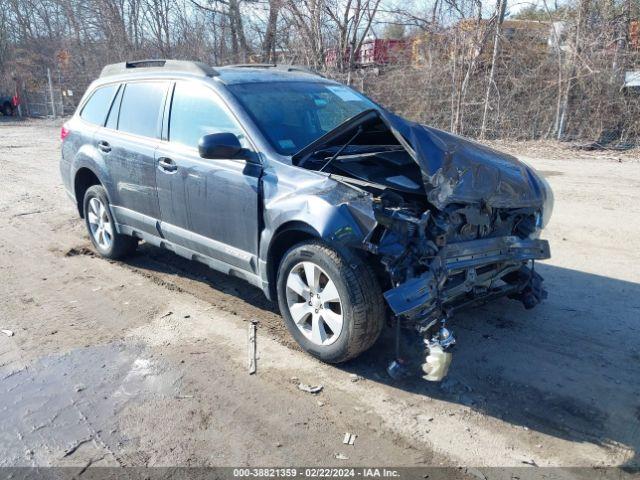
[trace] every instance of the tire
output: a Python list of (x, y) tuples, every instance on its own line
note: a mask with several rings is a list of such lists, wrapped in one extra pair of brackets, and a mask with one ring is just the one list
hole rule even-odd
[[(378, 338), (384, 325), (385, 313), (381, 288), (371, 268), (352, 252), (339, 252), (319, 241), (308, 241), (295, 246), (286, 252), (279, 266), (277, 280), (278, 301), (281, 313), (290, 332), (299, 345), (311, 355), (327, 363), (340, 363), (356, 357), (371, 347)], [(313, 292), (313, 287), (304, 290), (304, 285), (309, 286), (307, 279), (308, 264), (314, 265), (320, 269), (317, 292)], [(334, 333), (331, 329), (339, 312), (342, 326)], [(320, 317), (325, 336), (315, 334), (321, 329), (313, 327)], [(330, 288), (331, 281), (339, 298), (338, 302), (329, 301), (334, 289)], [(328, 323), (323, 316), (334, 320)], [(303, 290), (303, 296), (295, 292)]]
[(124, 257), (134, 252), (138, 244), (138, 240), (132, 237), (117, 233), (113, 216), (110, 210), (108, 197), (106, 191), (102, 185), (94, 185), (86, 190), (83, 202), (83, 208), (85, 223), (89, 236), (97, 252), (103, 257), (111, 259), (116, 259)]

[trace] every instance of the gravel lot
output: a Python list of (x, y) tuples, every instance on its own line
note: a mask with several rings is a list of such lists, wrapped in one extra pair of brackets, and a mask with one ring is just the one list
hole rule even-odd
[[(14, 331), (15, 336), (0, 335), (0, 451), (0, 466), (31, 465), (388, 465), (559, 466), (640, 465), (640, 152), (613, 153), (579, 152), (557, 144), (515, 143), (502, 146), (536, 167), (548, 179), (556, 195), (556, 209), (544, 237), (551, 241), (552, 259), (538, 266), (550, 293), (547, 302), (530, 312), (506, 299), (462, 314), (452, 326), (459, 341), (448, 380), (434, 385), (417, 378), (396, 382), (386, 377), (385, 366), (391, 357), (392, 341), (388, 334), (365, 356), (338, 367), (321, 364), (296, 349), (274, 307), (253, 287), (144, 244), (127, 262), (108, 262), (93, 255), (83, 224), (61, 186), (58, 170), (59, 121), (4, 122), (0, 123), (0, 328)], [(246, 326), (250, 319), (259, 319), (259, 374), (249, 377), (246, 366)], [(297, 381), (325, 386), (318, 396), (299, 391)], [(354, 447), (341, 444), (345, 431), (358, 434)]]

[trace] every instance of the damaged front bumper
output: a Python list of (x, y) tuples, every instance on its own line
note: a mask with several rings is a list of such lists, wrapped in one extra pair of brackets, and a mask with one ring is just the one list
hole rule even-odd
[(540, 284), (542, 280), (534, 271), (526, 266), (527, 262), (550, 258), (549, 244), (546, 240), (534, 239), (521, 239), (515, 236), (506, 236), (449, 244), (441, 248), (430, 264), (428, 271), (395, 287), (384, 294), (386, 300), (394, 314), (406, 322), (416, 324), (421, 331), (431, 327), (435, 321), (451, 316), (456, 310), (474, 303), (491, 300), (503, 296), (508, 296), (522, 300), (529, 309), (546, 295)]
[[(537, 239), (524, 239), (514, 236), (504, 236), (449, 244), (441, 248), (432, 260), (426, 273), (402, 283), (384, 294), (387, 302), (396, 316), (399, 330), (401, 324), (414, 328), (422, 335), (425, 352), (422, 365), (423, 378), (429, 381), (440, 381), (447, 375), (452, 356), (449, 350), (456, 342), (452, 332), (446, 328), (446, 321), (460, 309), (479, 303), (506, 296), (521, 301), (526, 308), (531, 308), (547, 296), (542, 286), (542, 279), (535, 271), (535, 260), (551, 258), (548, 241)], [(395, 360), (389, 365), (388, 373), (395, 378), (406, 374), (406, 362), (401, 358), (398, 336)]]

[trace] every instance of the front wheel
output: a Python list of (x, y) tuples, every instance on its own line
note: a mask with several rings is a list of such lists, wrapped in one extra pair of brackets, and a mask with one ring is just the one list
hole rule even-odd
[(317, 240), (296, 245), (286, 253), (280, 265), (277, 281), (279, 307), (290, 333), (305, 351), (327, 363), (338, 363), (354, 358), (372, 346), (379, 336), (383, 326), (385, 314), (381, 289), (371, 269), (360, 258), (349, 252), (341, 253)]
[(95, 185), (87, 189), (84, 198), (84, 210), (85, 223), (91, 240), (94, 246), (100, 255), (107, 258), (114, 259), (120, 258), (131, 253), (136, 249), (138, 242), (136, 238), (120, 234), (116, 230), (115, 223), (109, 207), (109, 203), (106, 191), (102, 185)]

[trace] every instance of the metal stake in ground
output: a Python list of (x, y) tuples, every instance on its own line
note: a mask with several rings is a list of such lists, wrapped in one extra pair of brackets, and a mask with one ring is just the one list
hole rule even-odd
[(256, 373), (257, 367), (257, 346), (256, 337), (258, 320), (251, 320), (249, 325), (248, 346), (248, 357), (249, 373), (250, 375)]

